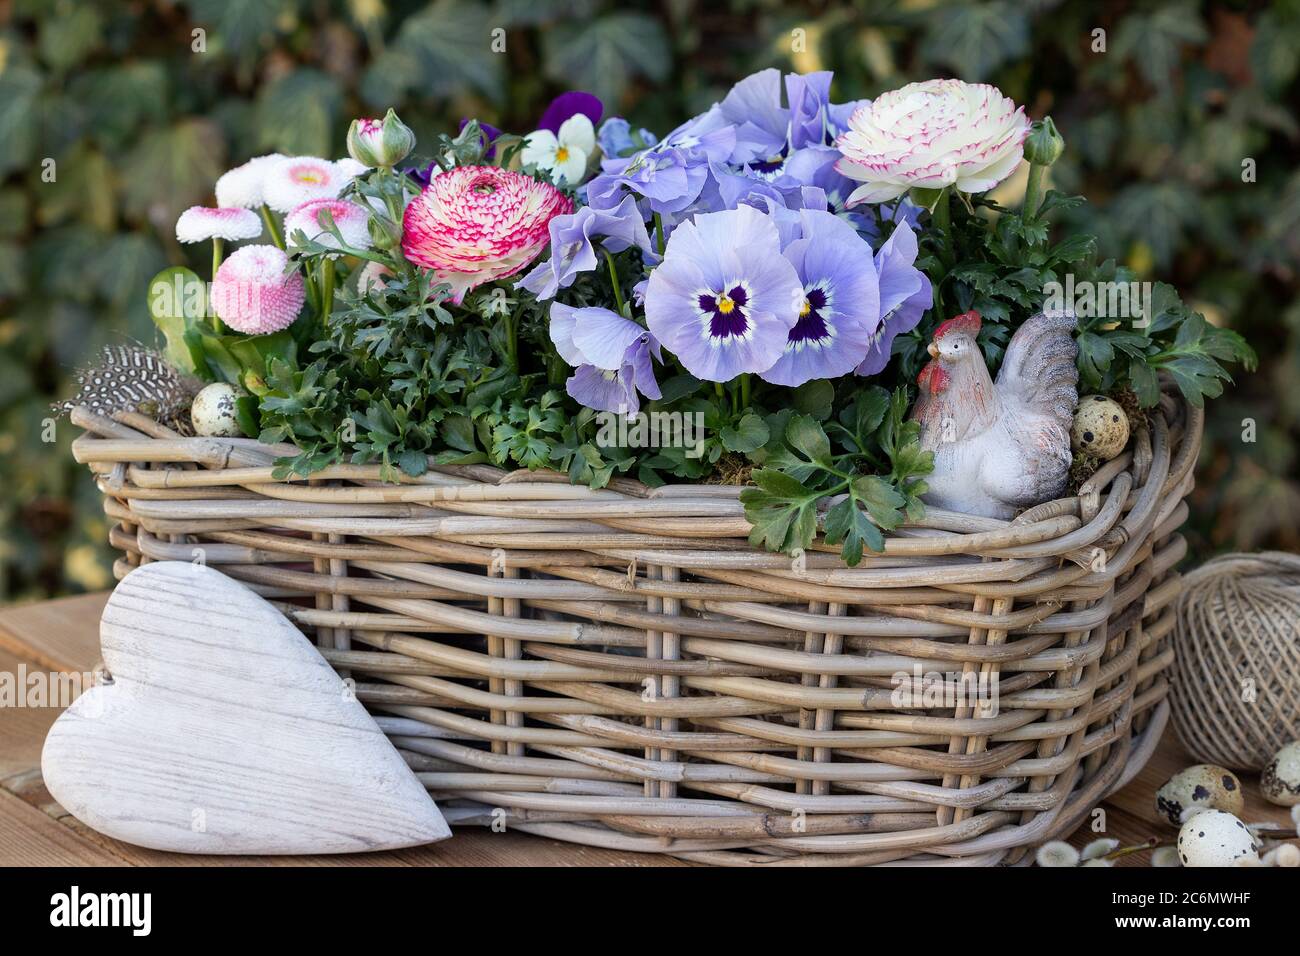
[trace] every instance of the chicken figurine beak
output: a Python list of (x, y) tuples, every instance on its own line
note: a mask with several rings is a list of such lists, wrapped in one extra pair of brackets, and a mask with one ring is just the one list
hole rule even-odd
[(933, 341), (927, 345), (927, 353), (933, 358), (939, 358), (939, 350), (937, 344)]

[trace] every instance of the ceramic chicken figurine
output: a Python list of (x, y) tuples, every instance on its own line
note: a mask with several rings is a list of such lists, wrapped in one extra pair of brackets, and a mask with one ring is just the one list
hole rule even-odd
[(912, 417), (921, 424), (920, 445), (934, 452), (934, 472), (926, 479), (929, 489), (923, 500), (939, 508), (990, 517), (1010, 518), (1022, 509), (1060, 496), (1065, 490), (1071, 462), (1070, 431), (1077, 398), (1077, 345), (1072, 334), (1076, 321), (1072, 312), (1039, 313), (1022, 325), (1011, 338), (996, 384), (991, 378), (976, 339), (981, 323), (977, 312), (967, 312), (939, 325), (928, 348), (933, 359), (918, 376), (920, 392)]

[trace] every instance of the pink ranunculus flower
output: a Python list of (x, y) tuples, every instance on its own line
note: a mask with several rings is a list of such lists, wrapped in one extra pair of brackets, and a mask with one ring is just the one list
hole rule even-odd
[(211, 288), (212, 306), (219, 317), (234, 330), (249, 334), (270, 333), (286, 328), (294, 322), (304, 302), (305, 292), (302, 276), (296, 272), (286, 272), (289, 260), (285, 252), (272, 245), (249, 245), (236, 250), (219, 266)]
[(912, 188), (939, 189), (950, 186), (968, 194), (987, 191), (1008, 177), (1020, 162), (1031, 124), (1021, 108), (993, 86), (950, 79), (913, 83), (883, 95), (856, 110), (836, 144), (842, 155), (834, 167), (845, 176), (862, 183), (848, 198), (847, 205), (884, 202), (896, 198)]
[(549, 243), (549, 221), (556, 216), (572, 213), (572, 201), (554, 187), (523, 174), (489, 166), (461, 166), (435, 175), (422, 193), (408, 205), (404, 215), (402, 248), (407, 260), (433, 271), (437, 279), (451, 285), (453, 300), (459, 303), (470, 289), (517, 272), (532, 262)]

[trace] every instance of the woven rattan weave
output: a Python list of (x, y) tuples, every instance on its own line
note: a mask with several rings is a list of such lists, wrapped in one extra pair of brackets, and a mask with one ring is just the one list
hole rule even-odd
[(273, 459), (294, 450), (240, 439), (185, 438), (136, 414), (103, 418), (78, 409), (74, 454), (97, 474), (119, 559), (117, 575), (150, 560), (203, 560), (276, 602), (347, 677), (454, 823), (500, 825), (570, 841), (722, 864), (811, 865), (1018, 863), (1036, 843), (1064, 834), (1143, 765), (1165, 725), (1169, 644), (1186, 506), (1201, 432), (1202, 413), (1167, 393), (1128, 453), (1104, 466), (1074, 497), (1046, 503), (1008, 522), (936, 511), (889, 537), (886, 550), (850, 569), (822, 542), (796, 559), (751, 548), (737, 486), (672, 485), (653, 490), (624, 479), (596, 492), (559, 476), (471, 466), (433, 468), (422, 478), (386, 485), (375, 466), (338, 466), (303, 482), (273, 479)]

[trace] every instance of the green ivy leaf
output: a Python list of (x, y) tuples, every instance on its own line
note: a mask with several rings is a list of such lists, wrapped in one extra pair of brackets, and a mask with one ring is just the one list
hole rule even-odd
[(1029, 45), (1029, 22), (1021, 6), (1000, 1), (947, 7), (935, 13), (922, 48), (923, 54), (931, 61), (946, 64), (965, 80), (973, 82), (984, 80), (1004, 62), (1024, 55)]
[[(498, 102), (504, 97), (504, 69), (508, 58), (491, 50), (495, 30), (503, 24), (488, 5), (454, 0), (438, 0), (403, 22), (393, 44), (373, 62), (362, 79), (361, 90), (364, 99), (377, 108), (388, 106), (409, 91), (428, 97), (453, 97), (476, 92)], [(591, 89), (569, 76), (563, 79), (571, 88)]]
[(632, 80), (639, 77), (662, 83), (668, 79), (672, 58), (668, 41), (659, 20), (643, 13), (618, 12), (587, 21), (560, 24), (543, 34), (545, 70), (551, 79), (570, 88), (591, 91), (607, 103), (616, 103)]
[(334, 78), (315, 69), (301, 68), (284, 75), (263, 87), (257, 98), (256, 109), (257, 141), (261, 149), (277, 151), (290, 155), (306, 155), (329, 156), (334, 154), (335, 129), (341, 104), (341, 92)]

